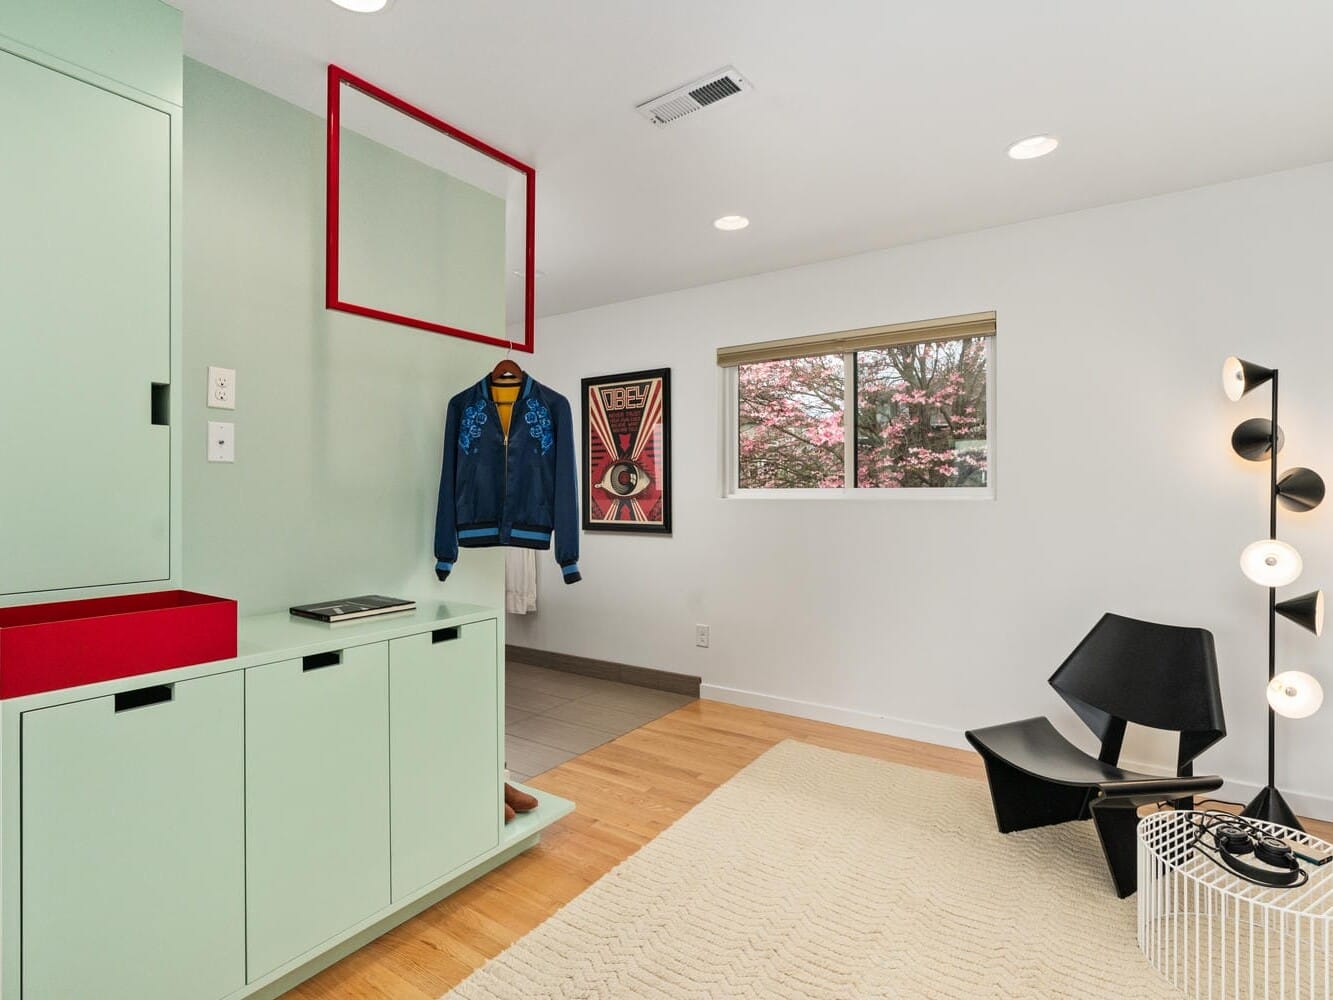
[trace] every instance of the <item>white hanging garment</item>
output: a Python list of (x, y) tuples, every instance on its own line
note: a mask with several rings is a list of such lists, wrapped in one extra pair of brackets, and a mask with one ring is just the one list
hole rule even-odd
[(505, 549), (505, 605), (507, 613), (522, 614), (536, 611), (536, 574), (534, 550), (520, 547), (510, 547)]

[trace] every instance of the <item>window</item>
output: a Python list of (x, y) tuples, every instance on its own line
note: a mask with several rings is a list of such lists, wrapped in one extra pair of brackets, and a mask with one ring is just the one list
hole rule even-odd
[(994, 313), (980, 314), (722, 349), (717, 355), (726, 377), (727, 494), (746, 496), (993, 496), (993, 427)]
[(739, 365), (736, 371), (738, 418), (738, 484), (740, 489), (769, 488), (826, 488), (843, 486), (845, 470), (843, 416), (847, 364), (843, 355), (833, 354)]

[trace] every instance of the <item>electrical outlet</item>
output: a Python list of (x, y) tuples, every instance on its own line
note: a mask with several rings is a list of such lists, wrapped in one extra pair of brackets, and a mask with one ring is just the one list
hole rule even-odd
[(703, 648), (708, 648), (710, 643), (710, 626), (702, 624), (696, 624), (696, 646)]
[(235, 409), (236, 377), (236, 372), (232, 369), (210, 366), (208, 370), (208, 401), (206, 405), (210, 408)]
[(208, 437), (207, 460), (211, 462), (231, 463), (235, 461), (235, 423), (208, 421)]

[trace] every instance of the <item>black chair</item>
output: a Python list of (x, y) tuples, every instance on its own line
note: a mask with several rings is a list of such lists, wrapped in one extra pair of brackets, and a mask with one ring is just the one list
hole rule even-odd
[[(1194, 795), (1215, 790), (1223, 783), (1219, 776), (1193, 777), (1192, 760), (1226, 735), (1212, 634), (1206, 630), (1149, 623), (1106, 613), (1048, 681), (1100, 740), (1101, 752), (1095, 759), (1068, 742), (1044, 716), (967, 732), (967, 739), (983, 757), (998, 827), (1001, 833), (1093, 818), (1117, 893), (1123, 898), (1137, 890), (1136, 833), (1139, 805), (1168, 800), (1182, 808), (1191, 808)], [(1180, 733), (1176, 776), (1147, 775), (1118, 767), (1127, 722)]]

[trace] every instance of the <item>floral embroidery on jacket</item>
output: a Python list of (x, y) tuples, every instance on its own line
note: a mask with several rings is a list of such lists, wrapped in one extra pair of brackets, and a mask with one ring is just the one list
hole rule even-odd
[(551, 418), (548, 408), (537, 400), (529, 398), (526, 403), (527, 411), (524, 417), (529, 433), (540, 444), (541, 452), (544, 456), (553, 445), (554, 441)]
[(464, 412), (463, 423), (458, 442), (461, 450), (466, 454), (471, 454), (471, 444), (480, 437), (482, 426), (486, 423), (488, 416), (483, 405), (479, 404), (474, 404), (467, 407)]

